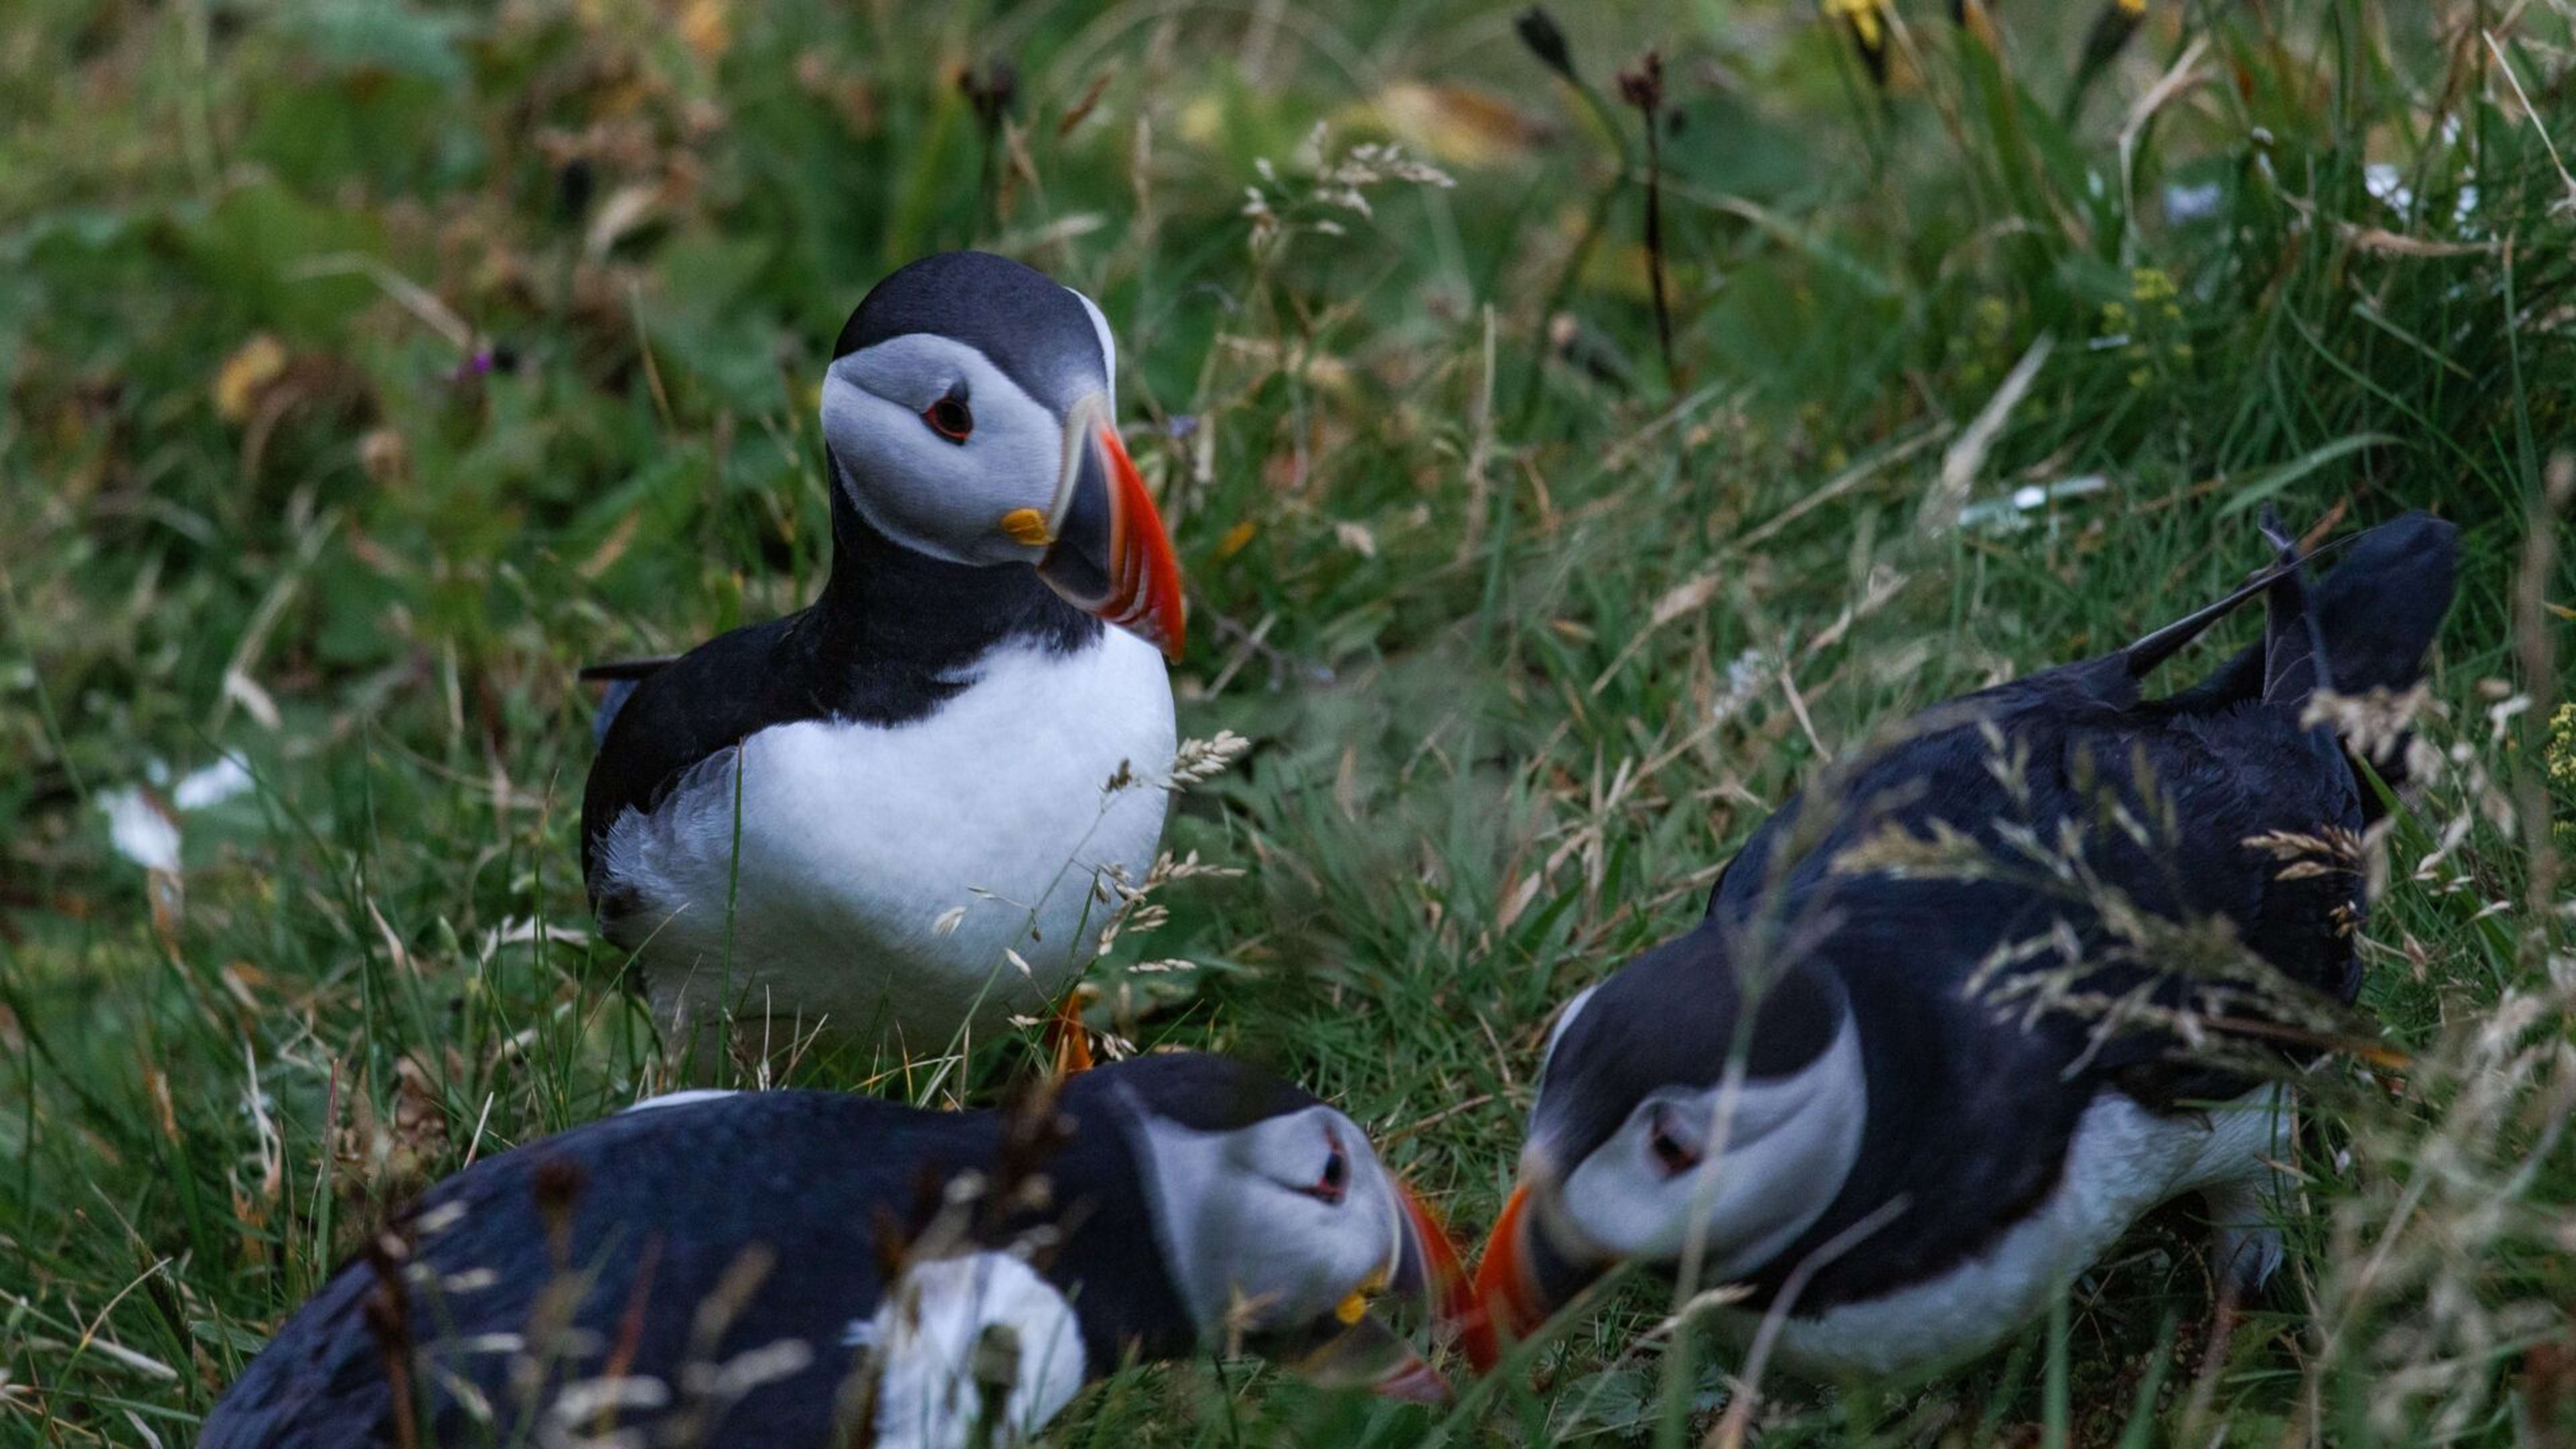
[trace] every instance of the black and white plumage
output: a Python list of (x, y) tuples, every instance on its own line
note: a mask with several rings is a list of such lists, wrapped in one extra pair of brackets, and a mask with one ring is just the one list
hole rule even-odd
[[(2364, 792), (2336, 735), (2305, 720), (2318, 688), (2355, 696), (2413, 686), (2454, 589), (2455, 529), (2412, 514), (2354, 539), (2321, 587), (2306, 586), (2291, 550), (2238, 594), (2120, 651), (1934, 706), (1766, 820), (1721, 875), (1703, 922), (1573, 999), (1550, 1038), (1518, 1179), (1477, 1274), (1487, 1320), (1468, 1344), (1485, 1365), (1615, 1262), (1641, 1260), (1707, 1286), (1737, 1280), (1752, 1296), (1718, 1317), (1742, 1334), (1778, 1305), (1777, 1358), (1814, 1375), (1891, 1374), (1974, 1354), (2029, 1319), (2148, 1209), (2199, 1193), (2219, 1230), (2218, 1268), (2240, 1289), (2260, 1284), (2281, 1254), (2265, 1215), (2287, 1126), (2280, 1077), (2262, 1062), (2318, 1045), (2318, 1023), (2357, 995)], [(2140, 678), (2236, 603), (2260, 595), (2269, 604), (2265, 639), (2178, 695), (2142, 698)], [(2174, 1013), (2189, 1011), (2234, 1057), (2182, 1050)]]
[(620, 1428), (636, 1443), (807, 1445), (864, 1441), (892, 1449), (1012, 1442), (1041, 1426), (1085, 1384), (1127, 1363), (1242, 1343), (1319, 1377), (1425, 1400), (1446, 1392), (1423, 1358), (1365, 1309), (1379, 1295), (1458, 1292), (1456, 1256), (1439, 1226), (1386, 1170), (1351, 1119), (1292, 1086), (1220, 1057), (1159, 1054), (1101, 1067), (1012, 1109), (942, 1113), (827, 1091), (681, 1092), (481, 1162), (435, 1186), (284, 1326), (207, 1419), (202, 1445), (291, 1449), (398, 1443), (561, 1442)]
[(1020, 264), (981, 253), (949, 253), (908, 265), (873, 288), (843, 329), (821, 393), (834, 534), (833, 570), (819, 600), (802, 613), (732, 631), (659, 668), (624, 670), (584, 797), (584, 876), (607, 938), (632, 952), (665, 1026), (724, 1012), (822, 1023), (840, 1039), (939, 1051), (961, 1030), (1041, 1008), (1072, 981), (1109, 913), (1099, 875), (1143, 876), (1159, 841), (1176, 730), (1161, 648), (1177, 653), (1183, 628), (1178, 578), (1162, 526), (1112, 423), (1115, 350), (1106, 322), (1089, 300)]

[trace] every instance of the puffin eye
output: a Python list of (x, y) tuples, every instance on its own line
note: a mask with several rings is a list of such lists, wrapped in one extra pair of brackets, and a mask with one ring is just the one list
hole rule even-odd
[(1696, 1167), (1701, 1160), (1701, 1154), (1677, 1129), (1674, 1109), (1668, 1104), (1658, 1104), (1653, 1110), (1648, 1123), (1648, 1148), (1667, 1177), (1677, 1176)]
[(1320, 1176), (1313, 1185), (1304, 1190), (1306, 1194), (1330, 1205), (1339, 1205), (1346, 1195), (1350, 1170), (1349, 1159), (1336, 1136), (1328, 1132), (1326, 1137), (1328, 1155)]
[(961, 392), (953, 391), (931, 404), (923, 413), (924, 419), (932, 429), (950, 441), (963, 444), (974, 428), (973, 416)]

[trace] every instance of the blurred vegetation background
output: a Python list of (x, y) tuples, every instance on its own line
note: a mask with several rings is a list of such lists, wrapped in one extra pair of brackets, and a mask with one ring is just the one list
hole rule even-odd
[[(828, 562), (814, 388), (842, 317), (879, 275), (923, 252), (972, 244), (1023, 258), (1097, 298), (1121, 338), (1121, 414), (1190, 581), (1193, 650), (1176, 672), (1185, 735), (1245, 734), (1250, 755), (1184, 801), (1166, 844), (1227, 872), (1174, 881), (1101, 967), (1096, 1025), (1132, 1047), (1183, 1041), (1263, 1056), (1346, 1105), (1466, 1228), (1487, 1220), (1507, 1179), (1549, 1008), (1692, 917), (1725, 852), (1822, 758), (1904, 709), (2121, 641), (2219, 592), (2257, 558), (2253, 506), (2356, 524), (2427, 506), (2464, 525), (2470, 568), (2435, 673), (2450, 766), (2391, 835), (2370, 998), (2411, 1070), (2320, 1072), (2292, 1267), (2261, 1310), (2216, 1336), (2190, 1214), (2153, 1225), (2010, 1351), (1925, 1384), (1741, 1386), (1688, 1334), (1636, 1344), (1667, 1307), (1651, 1284), (1452, 1412), (1366, 1403), (1207, 1363), (1120, 1376), (1057, 1429), (1062, 1443), (1859, 1443), (2572, 1442), (2570, 896), (2556, 853), (2576, 840), (2576, 715), (2561, 704), (2576, 552), (2566, 548), (2575, 115), (2569, 7), (2456, 0), (1569, 4), (1546, 22), (1452, 0), (896, 4), (889, 0), (13, 0), (0, 20), (0, 1123), (0, 1438), (27, 1443), (174, 1442), (373, 1219), (438, 1174), (652, 1091), (661, 1063), (583, 909), (574, 844), (590, 707), (577, 663), (688, 644), (805, 602)], [(870, 1086), (936, 1102), (978, 1097), (1031, 1058), (1011, 1041)]]

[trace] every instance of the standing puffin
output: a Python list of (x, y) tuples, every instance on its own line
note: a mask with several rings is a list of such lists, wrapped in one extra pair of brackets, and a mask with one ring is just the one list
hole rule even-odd
[[(2264, 520), (2280, 558), (2234, 595), (2120, 651), (1936, 705), (1765, 821), (1721, 874), (1702, 923), (1573, 998), (1551, 1032), (1517, 1177), (1476, 1276), (1486, 1318), (1467, 1337), (1480, 1367), (1620, 1261), (1672, 1271), (1688, 1290), (1740, 1282), (1751, 1296), (1715, 1316), (1739, 1340), (1770, 1316), (1776, 1360), (1814, 1377), (1882, 1376), (1958, 1360), (1995, 1344), (2043, 1308), (2142, 1214), (2167, 1199), (2199, 1193), (2219, 1233), (2214, 1262), (2230, 1294), (2259, 1287), (2283, 1251), (2264, 1214), (2287, 1146), (2282, 1069), (2322, 1035), (2298, 1001), (2350, 1005), (2359, 990), (2364, 796), (2342, 741), (2310, 716), (2311, 695), (2413, 687), (2454, 589), (2455, 529), (2417, 513), (2362, 535), (2312, 594), (2288, 538)], [(2164, 699), (2141, 698), (2141, 677), (2232, 607), (2259, 592), (2268, 602), (2265, 638), (2197, 685)], [(2233, 1057), (2184, 1050), (2180, 1012)]]
[(1238, 1348), (1264, 1353), (1318, 1378), (1430, 1403), (1447, 1391), (1419, 1353), (1366, 1311), (1380, 1295), (1442, 1295), (1456, 1314), (1460, 1265), (1439, 1224), (1381, 1164), (1353, 1120), (1302, 1091), (1222, 1057), (1157, 1054), (1097, 1068), (1003, 1110), (931, 1112), (864, 1096), (814, 1091), (682, 1091), (476, 1164), (435, 1186), (288, 1322), (206, 1419), (204, 1448), (496, 1443), (876, 1444), (883, 1449), (1017, 1442), (1122, 1363)]
[(1176, 728), (1164, 661), (1183, 645), (1182, 597), (1170, 543), (1112, 420), (1115, 345), (1096, 305), (1024, 265), (989, 254), (959, 251), (918, 260), (879, 282), (846, 322), (820, 392), (835, 554), (821, 598), (799, 614), (731, 631), (669, 663), (593, 671), (634, 681), (612, 696), (583, 801), (583, 872), (606, 937), (630, 952), (666, 1031), (732, 1014), (822, 1024), (838, 1039), (936, 1052), (963, 1030), (1041, 1008), (1074, 980), (1108, 914), (1101, 875), (1142, 878), (1159, 842)]

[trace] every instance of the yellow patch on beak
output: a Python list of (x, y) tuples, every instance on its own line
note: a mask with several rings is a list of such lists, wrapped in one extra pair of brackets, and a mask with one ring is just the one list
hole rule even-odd
[(1052, 544), (1054, 540), (1045, 515), (1035, 508), (1023, 507), (1005, 513), (999, 521), (1000, 530), (1014, 542), (1030, 547), (1043, 547)]
[(1388, 1272), (1382, 1269), (1374, 1271), (1349, 1295), (1334, 1307), (1335, 1319), (1346, 1326), (1353, 1325), (1366, 1315), (1371, 1300), (1384, 1294), (1390, 1281)]

